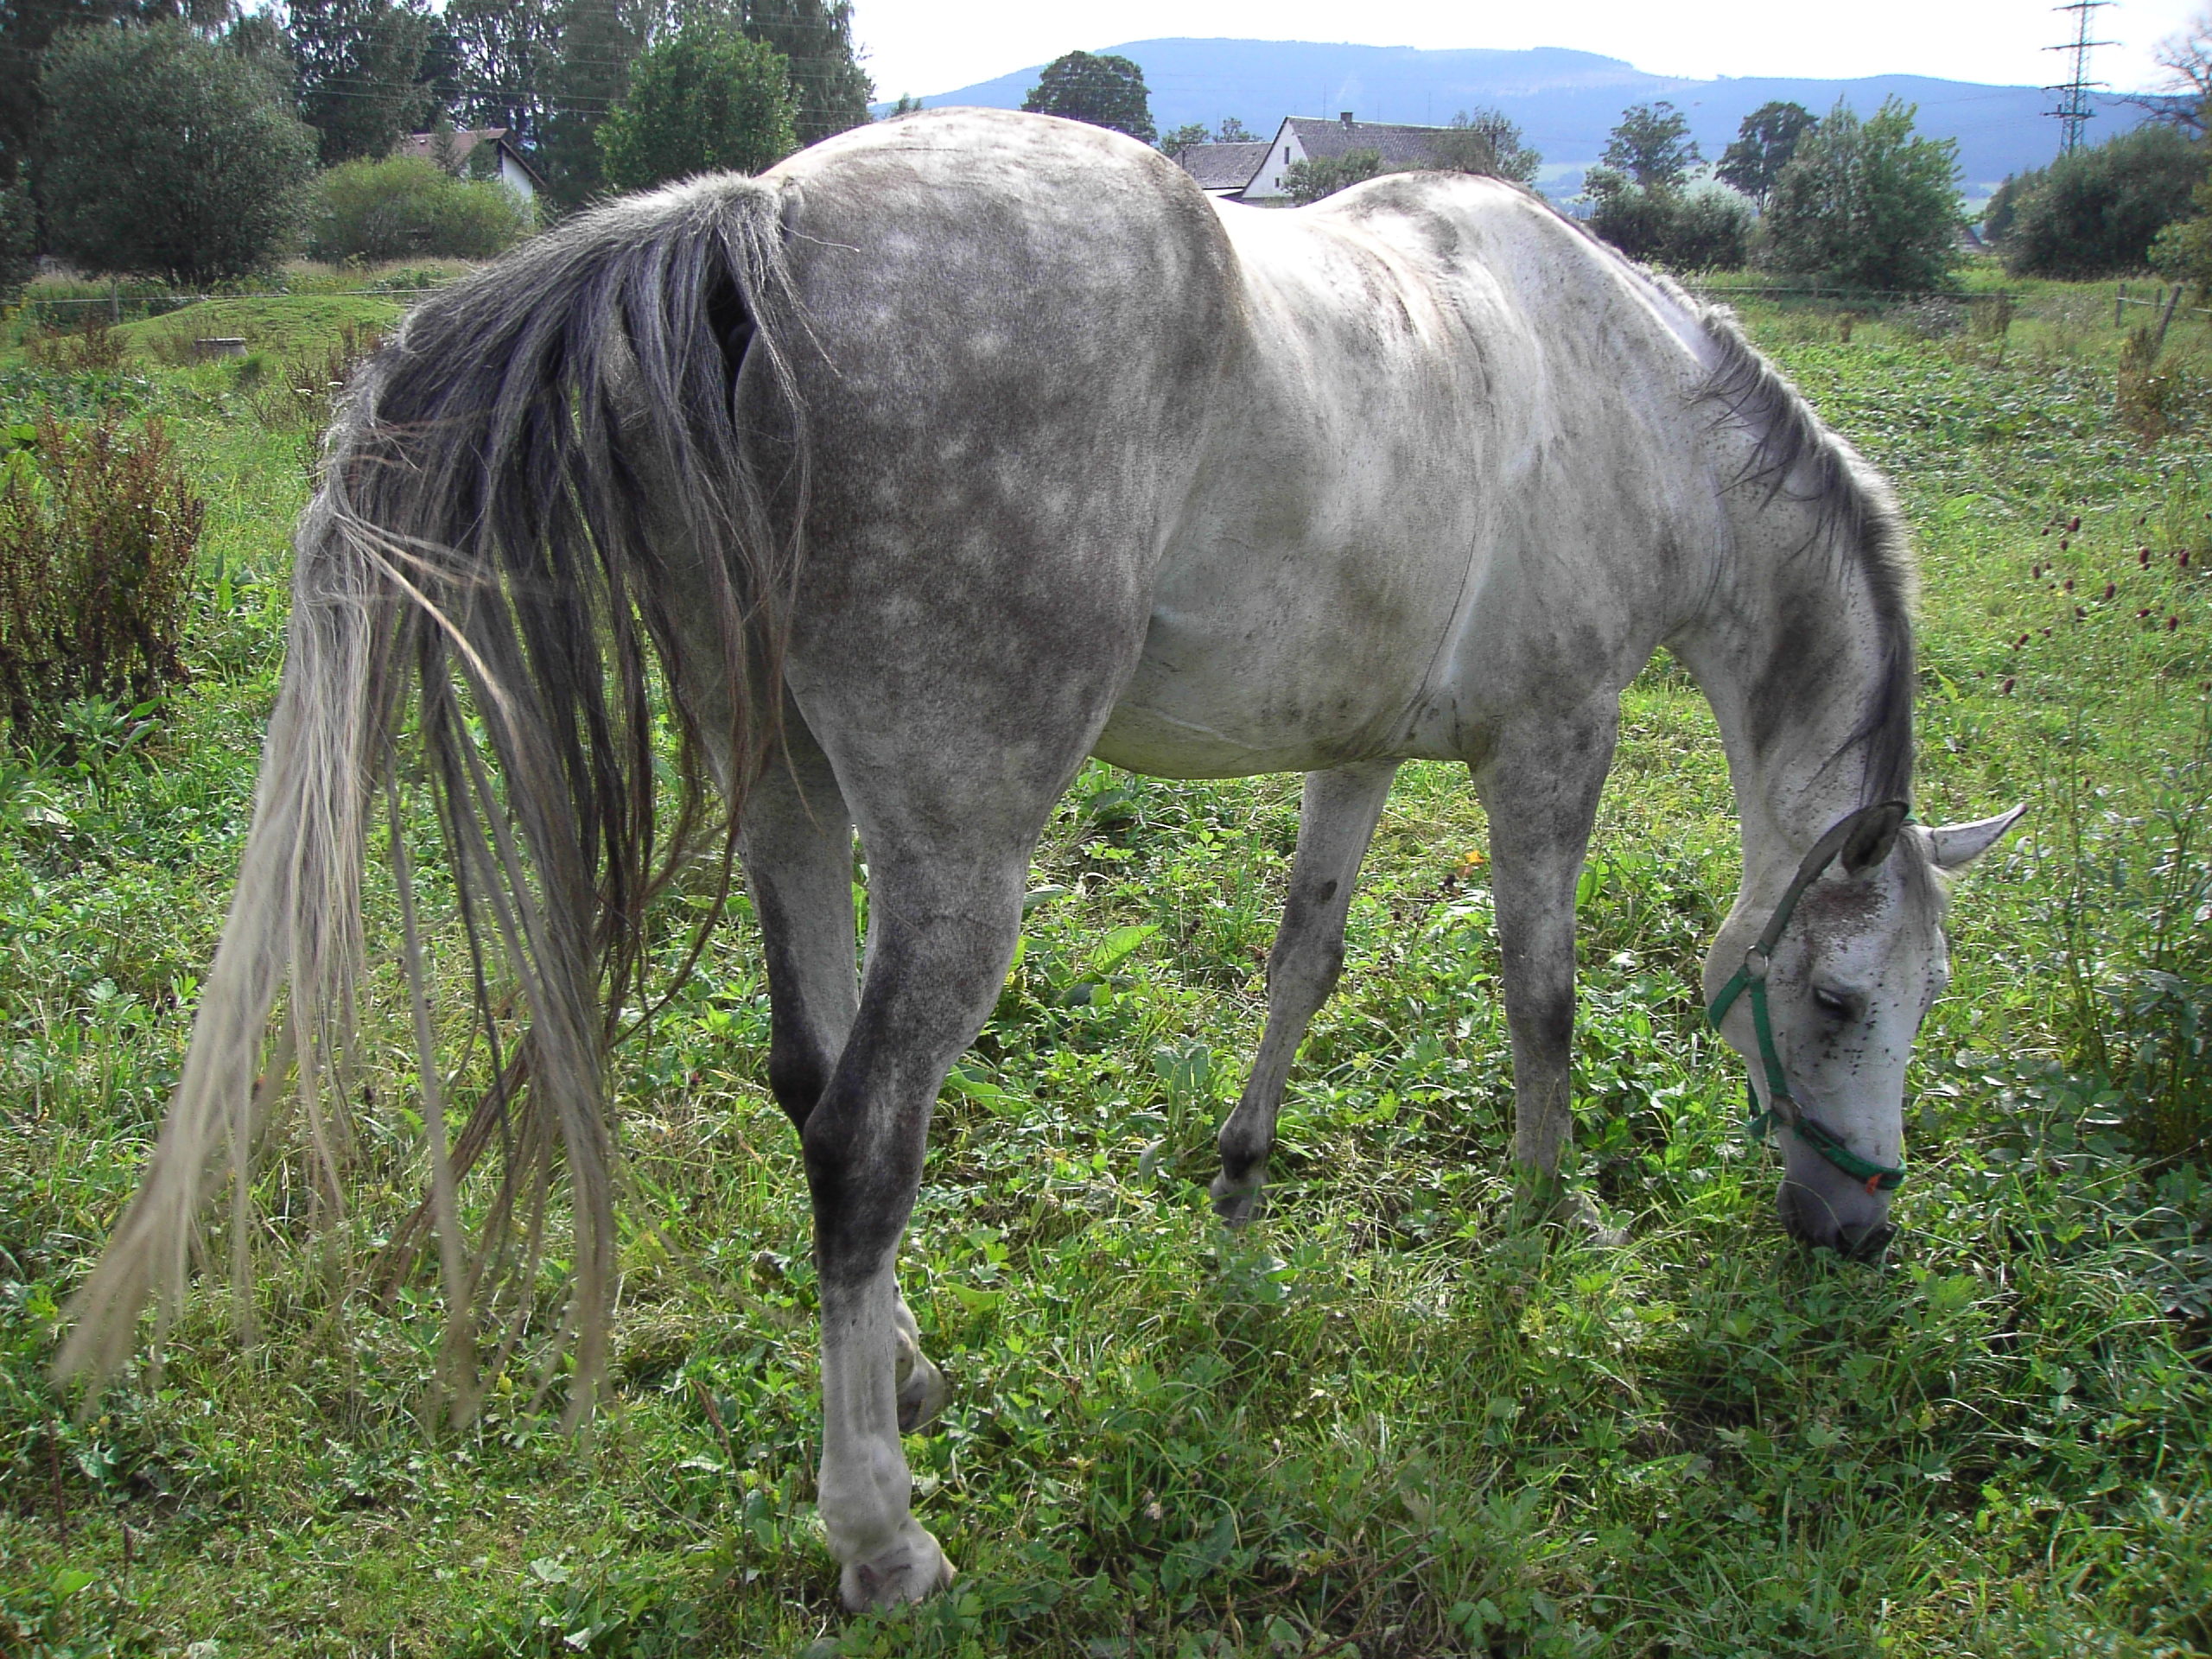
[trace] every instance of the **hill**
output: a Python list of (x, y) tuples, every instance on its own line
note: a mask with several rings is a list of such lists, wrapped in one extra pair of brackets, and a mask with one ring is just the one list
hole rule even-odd
[[(1983, 195), (2007, 174), (2044, 165), (2056, 151), (2057, 124), (2045, 115), (2050, 96), (2037, 87), (1992, 86), (1903, 74), (1836, 80), (1765, 77), (1702, 80), (1650, 74), (1623, 60), (1569, 48), (1434, 50), (1311, 42), (1178, 38), (1143, 41), (1097, 48), (1130, 58), (1143, 67), (1160, 129), (1233, 117), (1265, 136), (1287, 114), (1334, 115), (1349, 109), (1367, 120), (1442, 124), (1458, 110), (1489, 104), (1511, 116), (1547, 162), (1540, 182), (1552, 194), (1573, 193), (1626, 105), (1668, 98), (1689, 116), (1695, 137), (1710, 159), (1734, 137), (1743, 116), (1771, 99), (1790, 100), (1823, 115), (1841, 98), (1866, 115), (1892, 94), (1918, 106), (1921, 131), (1956, 139), (1968, 195)], [(1019, 108), (1040, 66), (925, 98), (925, 106), (974, 105)], [(2104, 97), (2092, 137), (2101, 138), (2138, 124), (2141, 111)]]

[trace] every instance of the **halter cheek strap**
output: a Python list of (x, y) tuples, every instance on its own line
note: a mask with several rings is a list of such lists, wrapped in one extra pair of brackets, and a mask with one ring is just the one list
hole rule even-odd
[(1862, 808), (1834, 824), (1808, 852), (1757, 942), (1745, 951), (1743, 964), (1729, 979), (1707, 1009), (1708, 1022), (1717, 1030), (1738, 997), (1748, 994), (1759, 1055), (1767, 1086), (1767, 1109), (1758, 1111), (1756, 1091), (1746, 1083), (1751, 1110), (1746, 1130), (1754, 1139), (1764, 1139), (1777, 1121), (1834, 1167), (1864, 1184), (1869, 1192), (1896, 1190), (1905, 1179), (1904, 1169), (1878, 1164), (1854, 1153), (1840, 1137), (1804, 1113), (1793, 1096), (1774, 1041), (1766, 993), (1766, 982), (1773, 952), (1805, 891), (1824, 873), (1864, 823), (1876, 815), (1896, 814), (1901, 823), (1910, 819), (1904, 803), (1889, 802)]

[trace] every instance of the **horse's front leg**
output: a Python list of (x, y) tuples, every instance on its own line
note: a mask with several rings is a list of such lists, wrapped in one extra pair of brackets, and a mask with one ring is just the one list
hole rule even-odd
[(1252, 1071), (1236, 1106), (1219, 1132), (1221, 1169), (1211, 1188), (1217, 1212), (1233, 1227), (1249, 1220), (1264, 1179), (1287, 1078), (1306, 1027), (1338, 982), (1344, 959), (1344, 932), (1354, 884), (1399, 764), (1382, 760), (1308, 774), (1305, 782), (1297, 851), (1283, 918), (1268, 964), (1268, 1020)]
[(1493, 892), (1516, 1082), (1515, 1161), (1521, 1184), (1536, 1192), (1549, 1192), (1571, 1131), (1570, 1052), (1575, 1005), (1575, 891), (1618, 734), (1618, 702), (1610, 696), (1563, 716), (1553, 714), (1503, 728), (1472, 774), (1489, 819)]
[(896, 1255), (917, 1194), (932, 1104), (950, 1064), (973, 1039), (995, 1001), (1019, 934), (1027, 850), (996, 860), (934, 859), (924, 868), (878, 848), (871, 839), (869, 952), (857, 1015), (828, 1082), (806, 1118), (801, 1135), (813, 1205), (822, 1325), (823, 1452), (817, 1502), (847, 1605), (855, 1610), (920, 1599), (949, 1581), (953, 1571), (937, 1542), (910, 1513), (911, 1483), (899, 1435), (916, 1414), (913, 1383), (920, 1354), (894, 1278)]

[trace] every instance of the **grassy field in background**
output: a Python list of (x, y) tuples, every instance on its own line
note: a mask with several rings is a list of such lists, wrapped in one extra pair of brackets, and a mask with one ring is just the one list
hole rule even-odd
[[(151, 719), (80, 709), (66, 752), (0, 755), (0, 1652), (31, 1655), (921, 1653), (1136, 1655), (2172, 1656), (2212, 1649), (2212, 1203), (2192, 1137), (2212, 1122), (2196, 1000), (2206, 970), (2212, 333), (2186, 313), (2127, 410), (2116, 404), (2113, 287), (2032, 284), (2001, 329), (1984, 301), (1863, 313), (1776, 296), (1749, 309), (1754, 336), (1897, 484), (1924, 563), (1919, 810), (1930, 822), (2031, 804), (2024, 831), (1962, 883), (1953, 917), (1954, 988), (1929, 1020), (1912, 1078), (1900, 1243), (1875, 1267), (1802, 1252), (1773, 1219), (1774, 1160), (1740, 1139), (1741, 1067), (1701, 1029), (1695, 969), (1739, 868), (1725, 765), (1702, 699), (1663, 659), (1631, 687), (1583, 906), (1577, 1174), (1631, 1234), (1615, 1251), (1511, 1220), (1509, 1069), (1479, 810), (1461, 772), (1414, 765), (1401, 776), (1351, 911), (1347, 971), (1294, 1071), (1266, 1222), (1229, 1242), (1205, 1203), (1212, 1135), (1259, 1036), (1264, 966), (1295, 836), (1297, 779), (1185, 785), (1088, 769), (1039, 849), (1023, 952), (992, 1021), (944, 1092), (902, 1273), (952, 1403), (937, 1433), (909, 1441), (920, 1510), (963, 1572), (952, 1593), (899, 1618), (844, 1619), (810, 1505), (818, 1426), (806, 1197), (791, 1134), (762, 1085), (768, 1011), (742, 902), (672, 1007), (618, 1057), (632, 1188), (613, 1410), (583, 1459), (518, 1376), (467, 1433), (427, 1436), (418, 1421), (438, 1319), (429, 1279), (386, 1309), (351, 1295), (299, 1222), (296, 1166), (269, 1174), (259, 1344), (240, 1347), (215, 1275), (166, 1356), (77, 1427), (42, 1380), (62, 1303), (126, 1197), (172, 1081), (233, 871), (281, 649), (289, 522), (306, 494), (305, 441), (232, 365), (170, 367), (142, 354), (108, 381), (0, 359), (0, 429), (36, 404), (162, 416), (212, 503), (188, 688)], [(419, 1185), (402, 1068), (362, 1110), (353, 1235), (373, 1244)], [(279, 311), (265, 353), (322, 347)]]

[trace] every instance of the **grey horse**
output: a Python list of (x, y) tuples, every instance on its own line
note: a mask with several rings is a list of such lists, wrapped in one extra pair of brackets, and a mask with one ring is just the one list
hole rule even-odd
[[(1440, 174), (1387, 176), (1291, 213), (1214, 205), (1160, 156), (1112, 132), (1046, 118), (972, 110), (899, 119), (818, 143), (760, 178), (709, 177), (592, 210), (418, 307), (352, 391), (296, 543), (293, 633), (238, 887), (178, 1091), (140, 1192), (78, 1300), (62, 1371), (105, 1374), (127, 1359), (147, 1300), (175, 1308), (210, 1183), (285, 1118), (321, 1122), (359, 993), (360, 874), (370, 823), (405, 787), (435, 801), (495, 1075), (450, 1146), (412, 878), (391, 831), (458, 1407), (475, 1367), (500, 1271), (530, 1276), (557, 1159), (575, 1229), (570, 1411), (587, 1410), (602, 1370), (613, 1270), (608, 1050), (638, 977), (653, 893), (725, 824), (759, 916), (773, 1011), (768, 1082), (798, 1130), (815, 1211), (825, 1398), (819, 1510), (852, 1606), (925, 1596), (952, 1570), (912, 1511), (901, 1441), (943, 1395), (893, 1276), (938, 1089), (994, 1005), (1016, 944), (1031, 854), (1056, 799), (1089, 755), (1171, 779), (1306, 772), (1300, 831), (1255, 1071), (1222, 1133), (1217, 1205), (1232, 1224), (1251, 1215), (1300, 1037), (1340, 972), (1348, 901), (1396, 767), (1409, 759), (1464, 761), (1487, 812), (1516, 1093), (1516, 1160), (1541, 1185), (1568, 1138), (1575, 885), (1617, 736), (1618, 694), (1663, 644), (1694, 674), (1718, 716), (1743, 830), (1743, 887), (1707, 961), (1714, 1016), (1783, 1132), (1783, 1217), (1807, 1241), (1864, 1253), (1888, 1236), (1909, 1046), (1945, 977), (1944, 879), (1995, 842), (2012, 817), (1938, 830), (1910, 823), (1911, 563), (1887, 492), (1734, 329), (1509, 184)], [(509, 1155), (472, 1245), (461, 1196), (491, 1123)], [(868, 936), (856, 976), (850, 881), (855, 829), (869, 864)]]

